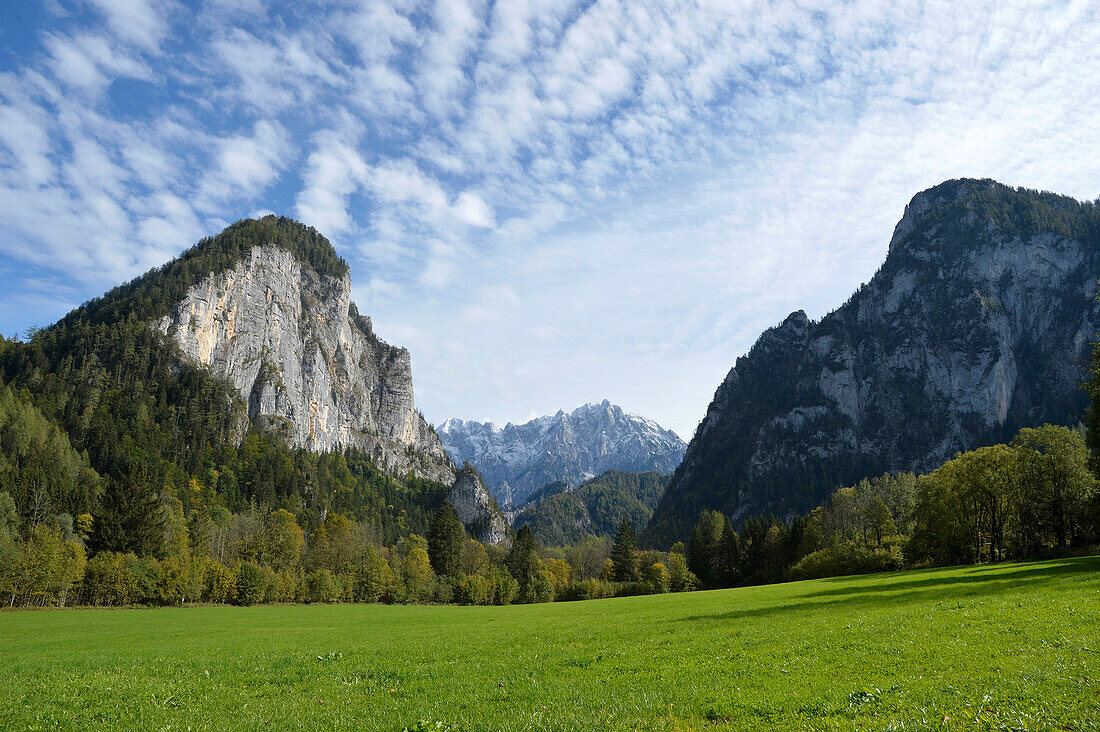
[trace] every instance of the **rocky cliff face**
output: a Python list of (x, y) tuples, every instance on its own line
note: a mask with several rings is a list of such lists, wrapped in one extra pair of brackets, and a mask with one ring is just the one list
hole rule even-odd
[(568, 414), (560, 411), (555, 415), (538, 418), (522, 425), (507, 424), (503, 429), (492, 424), (452, 419), (440, 426), (439, 434), (447, 451), (456, 463), (470, 462), (484, 475), (490, 491), (502, 504), (519, 506), (535, 490), (556, 480), (576, 485), (608, 470), (672, 472), (681, 461), (686, 446), (676, 434), (643, 417), (628, 413), (606, 401), (585, 405)]
[(232, 383), (243, 396), (252, 420), (283, 432), (292, 444), (319, 452), (352, 445), (368, 451), (384, 471), (401, 477), (407, 473), (450, 484), (455, 472), (437, 435), (415, 409), (409, 351), (383, 343), (373, 332), (369, 318), (360, 316), (351, 301), (350, 276), (322, 275), (279, 245), (256, 246), (233, 268), (207, 276), (189, 289), (184, 299), (154, 325), (176, 341), (186, 355)]
[(992, 181), (950, 181), (915, 196), (895, 230), (885, 262), (875, 277), (840, 308), (814, 323), (801, 310), (764, 333), (746, 356), (739, 358), (719, 388), (651, 522), (646, 538), (656, 544), (684, 537), (702, 508), (724, 510), (737, 521), (754, 514), (786, 515), (809, 510), (836, 487), (887, 471), (931, 469), (958, 451), (1009, 438), (1021, 427), (1049, 421), (1074, 423), (1083, 415), (1084, 398), (1078, 388), (1090, 347), (1100, 327), (1096, 282), (1100, 277), (1100, 217), (1097, 206), (1054, 195), (1008, 188)]
[(508, 522), (475, 470), (468, 466), (459, 470), (448, 498), (462, 522), (476, 539), (482, 543), (496, 545), (509, 543)]

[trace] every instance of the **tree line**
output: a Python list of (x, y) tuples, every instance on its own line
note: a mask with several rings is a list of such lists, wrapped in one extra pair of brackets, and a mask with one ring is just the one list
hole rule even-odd
[(687, 553), (689, 567), (707, 588), (925, 567), (1026, 559), (1094, 549), (1100, 538), (1100, 489), (1082, 431), (1053, 425), (1022, 429), (1011, 442), (963, 452), (927, 475), (889, 474), (841, 488), (810, 513), (781, 520), (775, 517), (749, 517), (736, 532), (728, 517), (716, 511), (703, 511), (694, 527)]
[(3, 491), (0, 495), (0, 595), (8, 606), (38, 606), (227, 603), (243, 605), (274, 602), (455, 603), (477, 605), (548, 602), (696, 589), (698, 582), (687, 569), (682, 547), (671, 552), (637, 552), (630, 522), (622, 521), (614, 541), (593, 536), (572, 546), (543, 549), (528, 526), (521, 527), (508, 547), (487, 546), (470, 537), (451, 504), (444, 500), (431, 518), (425, 537), (413, 532), (386, 546), (374, 526), (331, 511), (308, 533), (289, 510), (255, 506), (236, 515), (219, 506), (187, 512), (178, 497), (159, 503), (155, 550), (144, 554), (106, 549), (90, 550), (96, 520), (87, 513), (74, 518), (62, 513), (23, 528), (12, 495)]

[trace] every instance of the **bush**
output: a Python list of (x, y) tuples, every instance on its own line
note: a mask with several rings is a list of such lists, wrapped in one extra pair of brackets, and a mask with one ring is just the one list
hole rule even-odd
[(158, 589), (161, 573), (161, 568), (158, 562), (152, 557), (138, 557), (131, 553), (122, 556), (125, 569), (133, 579), (134, 594), (130, 602), (146, 604), (157, 604), (160, 600)]
[(137, 580), (130, 571), (125, 555), (112, 552), (99, 552), (87, 563), (82, 584), (82, 594), (84, 602), (99, 606), (116, 606), (129, 604), (135, 602), (138, 593)]
[(390, 566), (374, 546), (369, 546), (362, 564), (357, 569), (353, 594), (355, 601), (372, 603), (378, 602), (386, 597), (394, 583), (394, 575)]
[(844, 541), (808, 555), (788, 570), (790, 578), (796, 580), (900, 570), (904, 565), (904, 559), (898, 545), (871, 548), (851, 541)]
[(486, 577), (478, 575), (468, 575), (460, 573), (453, 580), (453, 601), (460, 604), (469, 605), (485, 605), (490, 603), (490, 588)]
[(574, 601), (606, 598), (615, 596), (615, 589), (611, 584), (595, 578), (592, 578), (573, 583), (557, 599), (564, 601)]
[(328, 569), (317, 569), (306, 576), (305, 589), (306, 601), (312, 603), (330, 603), (337, 602), (340, 598), (341, 592), (336, 580)]
[(268, 574), (258, 565), (252, 562), (245, 561), (239, 563), (237, 574), (237, 588), (236, 599), (238, 604), (247, 606), (263, 602), (265, 598), (269, 582)]
[(274, 573), (268, 592), (272, 602), (295, 602), (302, 598), (303, 590), (301, 577), (287, 570)]
[(166, 604), (179, 604), (187, 601), (191, 583), (191, 569), (190, 562), (178, 556), (172, 556), (160, 563), (160, 571), (157, 583), (157, 595), (160, 602)]
[(204, 570), (204, 582), (203, 599), (208, 602), (215, 603), (227, 603), (235, 599), (237, 595), (237, 573), (213, 559), (207, 559)]
[(669, 574), (663, 563), (655, 562), (647, 567), (644, 572), (644, 580), (651, 594), (661, 594), (669, 592), (670, 586), (670, 581)]
[(494, 605), (507, 605), (513, 603), (519, 592), (519, 585), (513, 576), (507, 572), (493, 567), (487, 579), (488, 591), (488, 602)]
[(699, 583), (698, 578), (689, 569), (683, 554), (676, 552), (670, 552), (667, 559), (667, 568), (669, 576), (669, 590), (675, 592), (692, 591), (698, 589)]

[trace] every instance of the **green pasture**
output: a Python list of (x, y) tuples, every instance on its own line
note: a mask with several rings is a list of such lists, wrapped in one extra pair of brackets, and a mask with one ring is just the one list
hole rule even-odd
[(441, 607), (342, 605), (23, 611), (0, 613), (0, 729), (578, 729), (805, 729), (1100, 730), (1100, 557), (1065, 560), (920, 571), (695, 593), (511, 607)]

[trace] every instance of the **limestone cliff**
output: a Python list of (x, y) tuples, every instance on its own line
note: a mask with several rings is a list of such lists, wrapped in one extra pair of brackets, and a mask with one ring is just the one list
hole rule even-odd
[(350, 275), (322, 274), (286, 249), (273, 243), (253, 247), (233, 267), (204, 276), (154, 325), (178, 344), (184, 354), (234, 385), (246, 403), (251, 420), (284, 433), (292, 444), (319, 452), (352, 445), (368, 451), (382, 470), (396, 476), (413, 475), (450, 484), (454, 479), (454, 469), (435, 432), (415, 409), (409, 351), (386, 344), (374, 334), (370, 319), (359, 315), (352, 301)]
[(448, 498), (462, 522), (477, 540), (492, 545), (505, 544), (509, 543), (508, 522), (480, 478), (476, 470), (467, 466), (459, 470)]
[(1100, 278), (1100, 207), (1065, 197), (1007, 187), (988, 180), (950, 181), (915, 196), (895, 230), (886, 260), (875, 276), (840, 308), (814, 323), (800, 310), (761, 336), (747, 355), (739, 358), (718, 390), (650, 524), (646, 539), (658, 544), (684, 537), (701, 509), (723, 509), (737, 522), (749, 515), (774, 514), (782, 517), (812, 509), (833, 489), (885, 471), (930, 470), (958, 451), (1009, 438), (1021, 427), (1049, 421), (1073, 424), (1083, 416), (1084, 398), (1078, 387), (1091, 344), (1100, 328), (1096, 281)]

